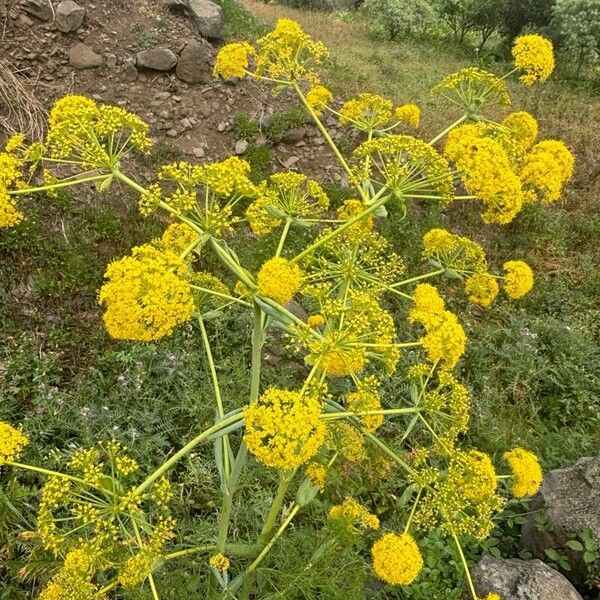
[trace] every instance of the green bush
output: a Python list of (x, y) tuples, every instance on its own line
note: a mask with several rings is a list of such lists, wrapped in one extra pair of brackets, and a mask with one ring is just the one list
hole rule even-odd
[(385, 35), (389, 40), (393, 40), (399, 35), (412, 35), (424, 31), (431, 23), (433, 19), (433, 11), (431, 5), (425, 0), (366, 0), (363, 5), (363, 10), (373, 22), (374, 27)]
[(600, 0), (557, 0), (553, 13), (552, 27), (558, 42), (569, 58), (576, 61), (578, 76), (585, 64), (592, 64), (600, 61)]
[[(547, 27), (550, 23), (552, 18), (552, 9), (557, 0), (503, 0), (504, 7), (502, 19), (502, 27), (501, 31), (504, 38), (510, 42), (520, 34), (524, 29), (539, 29)], [(567, 0), (567, 3), (575, 1), (573, 0)]]

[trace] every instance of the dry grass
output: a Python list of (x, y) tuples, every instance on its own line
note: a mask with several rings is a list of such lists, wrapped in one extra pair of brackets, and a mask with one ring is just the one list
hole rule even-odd
[(43, 138), (46, 115), (46, 111), (42, 103), (38, 100), (29, 86), (23, 83), (15, 73), (9, 62), (0, 58), (0, 134), (24, 133), (30, 141), (38, 141)]

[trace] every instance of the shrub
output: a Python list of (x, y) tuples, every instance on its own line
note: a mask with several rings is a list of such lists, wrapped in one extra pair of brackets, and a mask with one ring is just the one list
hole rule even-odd
[(558, 38), (559, 43), (566, 55), (576, 62), (578, 76), (586, 63), (591, 64), (598, 62), (600, 58), (600, 0), (557, 0), (553, 10), (552, 26)]
[[(127, 596), (148, 582), (154, 598), (159, 598), (155, 576), (173, 564), (201, 563), (189, 590), (208, 597), (278, 596), (281, 589), (266, 564), (287, 541), (289, 556), (302, 550), (306, 564), (299, 576), (342, 555), (354, 590), (364, 591), (362, 577), (377, 578), (390, 585), (410, 585), (425, 566), (417, 540), (430, 540), (435, 550), (427, 568), (433, 586), (421, 586), (425, 594), (440, 581), (440, 549), (451, 541), (476, 599), (462, 545), (487, 538), (507, 494), (520, 498), (536, 493), (542, 478), (536, 455), (519, 448), (503, 454), (505, 475), (497, 475), (491, 456), (463, 444), (472, 406), (468, 391), (454, 371), (466, 349), (466, 331), (433, 282), (455, 281), (454, 288), (483, 310), (502, 292), (514, 301), (531, 291), (534, 276), (528, 264), (509, 255), (499, 270), (477, 242), (437, 227), (423, 235), (421, 259), (415, 276), (376, 225), (375, 219), (403, 219), (414, 203), (445, 207), (457, 199), (483, 203), (482, 221), (501, 225), (513, 221), (525, 203), (554, 202), (573, 170), (573, 157), (560, 140), (536, 141), (538, 126), (533, 116), (518, 111), (498, 124), (482, 114), (486, 104), (510, 102), (504, 79), (480, 69), (465, 69), (447, 77), (432, 91), (460, 108), (462, 116), (429, 141), (415, 136), (421, 115), (418, 105), (394, 106), (389, 99), (366, 92), (336, 108), (316, 69), (329, 54), (294, 22), (284, 19), (254, 46), (238, 43), (225, 46), (216, 58), (215, 75), (246, 77), (293, 92), (322, 134), (347, 177), (353, 194), (335, 206), (319, 183), (298, 172), (275, 173), (256, 185), (249, 177), (251, 165), (235, 156), (205, 166), (180, 161), (162, 165), (146, 188), (128, 171), (130, 154), (150, 152), (148, 125), (131, 113), (81, 96), (66, 96), (54, 104), (45, 141), (28, 145), (23, 135), (12, 136), (0, 156), (0, 226), (9, 228), (24, 220), (27, 209), (20, 197), (94, 183), (99, 194), (118, 183), (136, 192), (144, 217), (156, 211), (170, 220), (161, 236), (133, 248), (130, 254), (109, 264), (99, 296), (107, 331), (115, 339), (154, 344), (181, 328), (199, 339), (207, 363), (205, 385), (196, 384), (186, 351), (176, 353), (152, 378), (141, 365), (126, 408), (138, 403), (146, 385), (166, 386), (171, 378), (184, 379), (202, 400), (209, 389), (212, 405), (190, 406), (181, 421), (196, 419), (192, 436), (167, 458), (164, 446), (144, 462), (115, 439), (45, 457), (43, 467), (26, 461), (29, 441), (39, 435), (0, 420), (0, 467), (42, 478), (35, 535), (22, 535), (24, 544), (32, 540), (32, 563), (42, 553), (59, 563), (39, 574), (44, 586), (40, 598), (100, 599), (120, 587)], [(549, 77), (553, 64), (552, 45), (539, 36), (526, 36), (514, 45), (515, 68), (527, 86)], [(278, 343), (272, 329), (284, 338), (287, 351), (298, 359), (296, 371), (264, 368), (263, 348)], [(235, 353), (245, 356), (246, 379), (230, 372), (231, 351), (211, 337), (212, 320), (220, 336), (247, 334)], [(343, 154), (323, 123), (325, 111), (362, 140), (354, 150)], [(172, 482), (190, 467), (201, 474), (188, 493)], [(290, 535), (310, 513), (318, 517), (315, 536)], [(188, 528), (177, 532), (175, 515), (190, 512)], [(185, 502), (189, 495), (209, 497), (203, 509)], [(330, 582), (306, 593), (332, 598)], [(388, 396), (385, 386), (396, 371), (398, 384)], [(308, 314), (303, 318), (292, 300), (300, 301)], [(41, 168), (39, 187), (28, 181)], [(258, 248), (265, 258), (257, 269)], [(141, 417), (140, 428), (153, 426)], [(402, 302), (401, 314), (390, 312)]]
[(524, 30), (533, 29), (541, 30), (550, 24), (552, 17), (552, 8), (557, 0), (503, 0), (504, 7), (501, 32), (504, 38), (510, 43)]
[(374, 28), (381, 31), (390, 40), (396, 39), (400, 35), (409, 36), (423, 31), (431, 24), (433, 17), (433, 12), (428, 0), (364, 0), (363, 9), (372, 22)]

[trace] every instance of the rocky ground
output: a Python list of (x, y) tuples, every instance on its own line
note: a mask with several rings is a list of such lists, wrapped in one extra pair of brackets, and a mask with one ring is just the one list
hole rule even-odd
[[(135, 112), (149, 123), (154, 139), (167, 143), (190, 160), (213, 161), (234, 153), (244, 155), (248, 145), (234, 130), (232, 122), (235, 112), (244, 112), (261, 123), (267, 123), (271, 115), (294, 103), (292, 99), (273, 98), (267, 89), (253, 82), (218, 82), (211, 76), (214, 58), (221, 42), (223, 26), (221, 8), (209, 0), (76, 0), (9, 0), (7, 5), (0, 4), (0, 56), (5, 59), (7, 68), (29, 87), (45, 107), (65, 93), (83, 93), (101, 102), (116, 104)], [(340, 179), (323, 141), (313, 127), (301, 126), (276, 137), (271, 159), (273, 168), (287, 168), (307, 170), (323, 180)], [(257, 137), (258, 144), (267, 140), (262, 131)]]

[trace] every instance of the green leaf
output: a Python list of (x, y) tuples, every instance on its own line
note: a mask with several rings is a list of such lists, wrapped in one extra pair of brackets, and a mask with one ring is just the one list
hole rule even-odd
[(561, 557), (555, 549), (549, 548), (550, 549), (545, 549), (545, 553), (551, 560), (556, 561), (560, 561)]
[(109, 188), (112, 183), (114, 178), (113, 175), (109, 176), (103, 180), (97, 182), (95, 186), (98, 192), (102, 192)]
[(584, 551), (584, 546), (579, 541), (575, 540), (570, 540), (566, 542), (566, 546), (567, 546), (573, 550), (580, 552)]
[(585, 551), (583, 555), (583, 559), (586, 564), (592, 563), (593, 562), (599, 558), (599, 556), (598, 552), (589, 551)]

